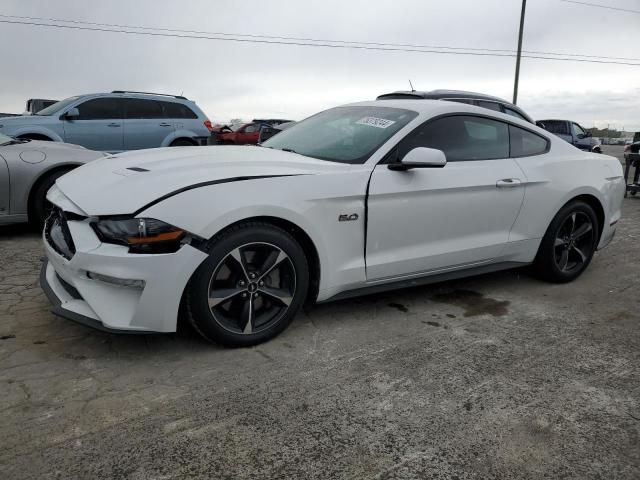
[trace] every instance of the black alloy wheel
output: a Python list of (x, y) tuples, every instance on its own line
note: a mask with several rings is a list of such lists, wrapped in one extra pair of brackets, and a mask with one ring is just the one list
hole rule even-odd
[(539, 276), (546, 280), (558, 283), (569, 282), (576, 278), (587, 268), (595, 253), (600, 236), (600, 229), (597, 217), (592, 206), (578, 199), (565, 205), (556, 215), (549, 226), (542, 240), (534, 263), (534, 267)]
[(286, 328), (306, 300), (309, 283), (309, 269), (304, 250), (289, 232), (270, 224), (261, 222), (247, 222), (232, 227), (210, 240), (209, 256), (196, 270), (186, 290), (185, 304), (189, 321), (206, 340), (230, 346), (248, 346), (260, 343), (274, 337)]

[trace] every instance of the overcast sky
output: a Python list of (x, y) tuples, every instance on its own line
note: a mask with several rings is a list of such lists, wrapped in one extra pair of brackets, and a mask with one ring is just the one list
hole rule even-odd
[[(394, 52), (256, 44), (206, 40), (139, 36), (118, 33), (78, 31), (0, 23), (0, 111), (21, 113), (27, 98), (62, 98), (78, 94), (122, 89), (182, 93), (192, 99), (215, 121), (271, 116), (299, 119), (328, 107), (347, 102), (372, 99), (380, 93), (407, 88), (409, 78), (416, 89), (452, 88), (483, 92), (511, 99), (515, 59), (402, 52)], [(357, 41), (500, 49), (516, 49), (521, 0), (366, 0), (362, 1), (252, 0), (215, 1), (120, 0), (96, 1), (2, 0), (0, 14), (60, 18), (93, 22), (193, 30)], [(526, 59), (522, 61), (519, 105), (535, 118), (571, 118), (586, 126), (614, 127), (640, 130), (640, 66), (608, 65)], [(640, 14), (594, 8), (555, 0), (528, 0), (524, 50), (640, 58)], [(593, 2), (640, 11), (640, 0), (588, 0)]]

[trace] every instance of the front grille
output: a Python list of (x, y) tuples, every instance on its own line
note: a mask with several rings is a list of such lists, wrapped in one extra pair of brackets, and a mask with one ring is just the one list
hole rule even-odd
[(72, 258), (76, 251), (67, 223), (67, 217), (65, 212), (58, 208), (54, 208), (46, 221), (44, 230), (45, 238), (49, 245), (58, 253), (68, 260)]

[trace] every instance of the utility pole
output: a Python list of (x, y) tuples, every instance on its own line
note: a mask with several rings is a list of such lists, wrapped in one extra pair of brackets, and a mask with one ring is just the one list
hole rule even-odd
[(522, 48), (523, 34), (524, 24), (526, 5), (526, 0), (522, 0), (522, 6), (519, 31), (518, 46), (516, 64), (515, 77), (513, 97), (513, 105), (517, 104), (518, 90), (520, 67)]

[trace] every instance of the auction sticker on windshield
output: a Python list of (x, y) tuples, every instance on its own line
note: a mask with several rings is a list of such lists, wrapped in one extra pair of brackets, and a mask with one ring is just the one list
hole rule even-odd
[(391, 120), (386, 119), (368, 116), (361, 119), (354, 123), (358, 124), (371, 126), (373, 127), (385, 129), (396, 122)]

